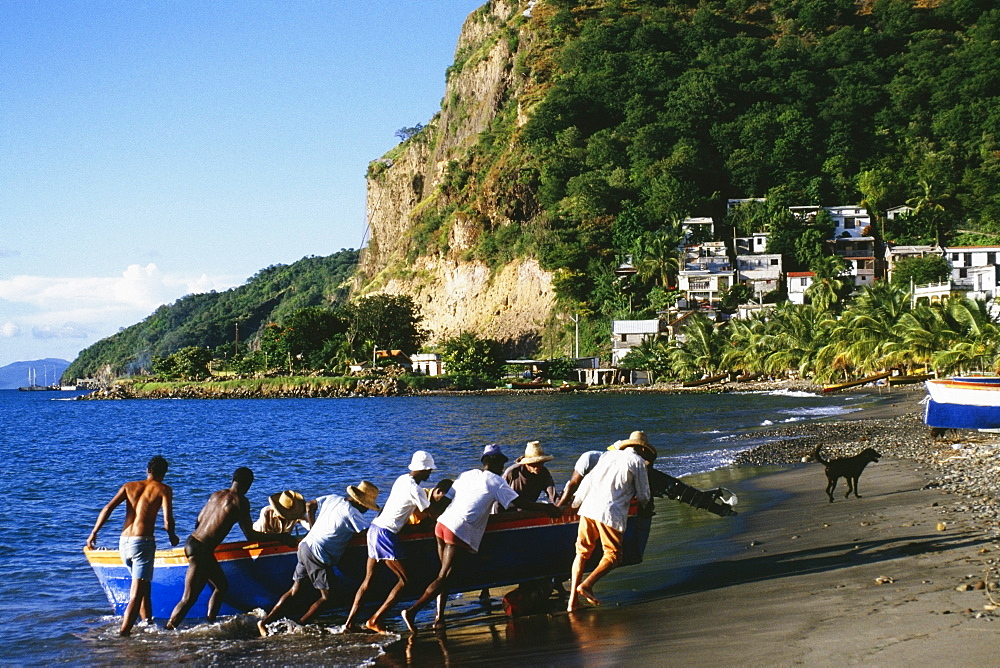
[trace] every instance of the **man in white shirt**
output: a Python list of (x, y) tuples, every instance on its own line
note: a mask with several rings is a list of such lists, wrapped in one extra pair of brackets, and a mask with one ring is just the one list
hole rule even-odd
[(418, 517), (426, 514), (431, 507), (432, 501), (437, 501), (443, 495), (436, 489), (437, 498), (428, 495), (418, 484), (427, 481), (435, 468), (434, 458), (425, 451), (419, 450), (412, 454), (408, 473), (401, 476), (395, 481), (382, 511), (372, 522), (367, 534), (368, 552), (366, 575), (358, 590), (345, 625), (345, 630), (353, 630), (355, 617), (370, 584), (376, 566), (381, 560), (396, 576), (398, 581), (385, 600), (372, 617), (363, 624), (364, 628), (374, 632), (385, 633), (389, 631), (382, 624), (384, 615), (397, 601), (408, 581), (403, 545), (398, 536), (399, 532), (409, 521), (412, 514), (416, 513)]
[[(297, 597), (302, 588), (303, 581), (307, 580), (319, 593), (319, 598), (300, 619), (298, 623), (305, 624), (324, 607), (329, 598), (330, 583), (333, 578), (333, 568), (339, 560), (353, 535), (366, 529), (368, 524), (362, 515), (368, 510), (380, 510), (376, 503), (379, 491), (377, 486), (364, 480), (357, 486), (351, 485), (347, 487), (347, 498), (332, 494), (306, 502), (311, 528), (298, 546), (298, 562), (293, 577), (293, 585), (278, 601), (269, 613), (257, 623), (261, 636), (268, 636), (267, 624), (276, 619), (289, 601)], [(314, 516), (318, 507), (319, 515)]]
[(447, 594), (447, 586), (459, 554), (477, 554), (494, 503), (504, 508), (514, 505), (523, 510), (542, 510), (552, 515), (560, 514), (561, 510), (550, 504), (521, 501), (518, 494), (500, 476), (508, 459), (497, 444), (492, 444), (485, 447), (481, 460), (484, 468), (466, 471), (459, 475), (452, 485), (453, 501), (438, 519), (435, 531), (441, 563), (439, 575), (427, 588), (421, 597), (409, 608), (403, 611), (402, 618), (411, 632), (416, 633), (415, 616), (431, 599), (438, 598), (437, 612), (433, 628), (444, 628), (444, 604)]
[[(642, 431), (633, 431), (629, 438), (619, 443), (618, 449), (604, 453), (590, 472), (583, 479), (571, 505), (579, 510), (580, 519), (567, 611), (572, 612), (579, 608), (578, 600), (580, 596), (593, 605), (601, 605), (593, 593), (593, 585), (614, 568), (621, 559), (622, 540), (632, 497), (642, 504), (648, 503), (651, 498), (646, 467), (655, 461), (657, 453)], [(587, 578), (583, 579), (584, 567), (599, 543), (603, 550), (603, 558)]]

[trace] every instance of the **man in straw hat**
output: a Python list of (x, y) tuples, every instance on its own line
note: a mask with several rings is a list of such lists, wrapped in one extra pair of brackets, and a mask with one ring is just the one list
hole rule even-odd
[(551, 474), (544, 463), (553, 460), (553, 456), (546, 454), (539, 441), (527, 442), (524, 455), (515, 459), (515, 464), (506, 469), (503, 474), (503, 478), (519, 496), (519, 499), (528, 502), (536, 501), (544, 491), (550, 504), (555, 502), (555, 484)]
[[(621, 558), (622, 540), (632, 497), (642, 505), (651, 500), (647, 468), (658, 456), (643, 431), (633, 431), (629, 438), (619, 443), (618, 449), (605, 452), (591, 471), (583, 479), (574, 497), (572, 506), (579, 509), (580, 518), (576, 546), (576, 553), (571, 572), (571, 584), (567, 609), (570, 613), (578, 609), (580, 597), (593, 605), (601, 605), (593, 592), (593, 585), (617, 565)], [(583, 580), (584, 568), (599, 543), (604, 551), (598, 566)]]
[(437, 611), (434, 628), (445, 628), (444, 608), (448, 584), (459, 554), (475, 554), (478, 550), (494, 503), (504, 508), (514, 505), (523, 509), (540, 509), (557, 516), (561, 511), (553, 505), (520, 501), (517, 494), (499, 475), (508, 459), (497, 444), (492, 444), (485, 447), (481, 458), (482, 468), (465, 471), (457, 477), (452, 486), (453, 500), (439, 518), (435, 530), (441, 564), (438, 576), (412, 606), (403, 611), (402, 618), (410, 631), (416, 633), (415, 616), (430, 600), (437, 598)]
[(267, 624), (278, 618), (282, 610), (300, 594), (303, 581), (308, 580), (310, 585), (319, 592), (319, 598), (298, 621), (304, 625), (326, 605), (333, 576), (332, 570), (339, 560), (353, 535), (366, 529), (368, 524), (362, 515), (368, 510), (378, 511), (377, 499), (379, 491), (378, 487), (367, 481), (363, 481), (357, 486), (347, 486), (347, 498), (332, 494), (320, 497), (306, 503), (307, 511), (311, 520), (311, 529), (298, 545), (298, 562), (293, 577), (292, 587), (282, 595), (270, 612), (257, 624), (261, 636), (268, 636)]
[(228, 581), (214, 554), (215, 549), (226, 537), (237, 522), (248, 541), (280, 540), (289, 545), (295, 545), (291, 536), (260, 532), (253, 528), (250, 511), (250, 505), (246, 495), (254, 480), (254, 474), (249, 468), (240, 467), (234, 471), (230, 488), (216, 492), (211, 495), (198, 516), (195, 530), (186, 541), (184, 549), (189, 563), (186, 574), (184, 592), (182, 597), (175, 607), (167, 624), (167, 629), (176, 629), (196, 602), (207, 583), (214, 589), (208, 603), (207, 618), (210, 622), (215, 620), (228, 589)]
[(411, 515), (426, 516), (432, 507), (432, 502), (440, 499), (443, 495), (437, 490), (430, 497), (418, 484), (427, 481), (435, 468), (434, 458), (425, 451), (419, 450), (413, 453), (409, 466), (409, 472), (398, 477), (394, 483), (382, 511), (372, 522), (367, 534), (368, 556), (365, 579), (359, 587), (344, 628), (351, 631), (362, 601), (368, 589), (377, 564), (381, 561), (397, 576), (397, 582), (381, 606), (363, 625), (366, 630), (382, 633), (388, 632), (383, 623), (384, 615), (396, 602), (407, 584), (408, 574), (405, 565), (405, 554), (398, 532), (409, 522)]
[(286, 490), (272, 494), (269, 498), (269, 504), (262, 508), (258, 519), (253, 526), (255, 530), (265, 533), (291, 533), (295, 525), (302, 525), (306, 530), (310, 528), (306, 517), (306, 503), (302, 494), (293, 490)]

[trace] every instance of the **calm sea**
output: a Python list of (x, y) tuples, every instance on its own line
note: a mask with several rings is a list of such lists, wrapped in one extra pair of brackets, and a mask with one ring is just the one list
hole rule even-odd
[[(0, 439), (5, 507), (0, 515), (0, 617), (4, 630), (0, 658), (4, 663), (51, 664), (219, 663), (357, 665), (371, 660), (389, 639), (336, 634), (343, 618), (335, 613), (322, 623), (264, 639), (254, 638), (252, 617), (242, 616), (213, 625), (189, 624), (180, 634), (143, 626), (131, 639), (116, 638), (117, 622), (81, 550), (100, 509), (125, 481), (143, 478), (147, 459), (162, 453), (171, 464), (165, 481), (173, 487), (178, 530), (183, 542), (208, 494), (228, 486), (235, 467), (251, 466), (257, 477), (249, 496), (255, 514), (272, 492), (293, 487), (311, 498), (369, 479), (387, 491), (395, 477), (405, 471), (411, 451), (422, 448), (434, 454), (442, 478), (476, 466), (483, 444), (499, 442), (511, 458), (521, 454), (526, 441), (537, 439), (556, 459), (548, 465), (561, 488), (579, 452), (601, 448), (642, 428), (659, 450), (658, 468), (678, 476), (696, 474), (695, 485), (739, 487), (739, 475), (726, 468), (737, 451), (754, 445), (731, 437), (765, 425), (833, 417), (854, 410), (862, 399), (791, 393), (728, 395), (646, 395), (602, 394), (266, 400), (73, 401), (71, 393), (0, 391)], [(699, 511), (677, 511), (675, 502), (661, 501), (645, 565), (631, 568), (656, 568), (666, 553), (655, 545), (659, 525), (673, 524), (671, 551), (684, 550), (683, 534), (692, 540), (729, 522)], [(620, 569), (621, 601), (654, 585)], [(121, 507), (101, 532), (99, 545), (116, 546), (124, 511)], [(754, 499), (743, 494), (739, 508), (745, 513), (754, 508)]]

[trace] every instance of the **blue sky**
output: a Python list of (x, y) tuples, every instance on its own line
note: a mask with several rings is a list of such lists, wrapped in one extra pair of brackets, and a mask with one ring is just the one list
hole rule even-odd
[(482, 0), (389, 1), (297, 0), (267, 2), (0, 0), (0, 365), (52, 356), (72, 360), (80, 350), (187, 294), (239, 286), (261, 268), (362, 245), (365, 227), (365, 173), (368, 163), (396, 144), (395, 130), (428, 121), (438, 109), (462, 22)]

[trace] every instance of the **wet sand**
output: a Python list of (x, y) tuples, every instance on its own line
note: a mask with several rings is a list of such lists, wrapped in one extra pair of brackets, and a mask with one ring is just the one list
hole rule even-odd
[(802, 439), (787, 444), (790, 457), (814, 446), (817, 437), (849, 449), (862, 439), (882, 440), (883, 460), (868, 467), (860, 481), (861, 498), (844, 500), (842, 480), (834, 504), (826, 500), (823, 467), (817, 463), (787, 465), (762, 474), (750, 469), (717, 472), (741, 497), (740, 516), (713, 522), (692, 534), (672, 535), (671, 513), (680, 512), (672, 502), (660, 500), (645, 564), (618, 570), (596, 586), (606, 605), (570, 614), (560, 612), (554, 600), (551, 613), (509, 620), (499, 609), (488, 615), (460, 614), (445, 635), (427, 631), (390, 645), (377, 665), (509, 664), (526, 665), (782, 665), (791, 663), (889, 665), (996, 665), (998, 621), (985, 581), (996, 589), (1000, 542), (995, 521), (977, 512), (973, 501), (950, 483), (948, 454), (962, 444), (931, 442), (918, 422), (921, 392), (894, 391), (848, 421), (801, 428)]

